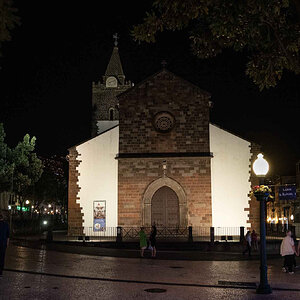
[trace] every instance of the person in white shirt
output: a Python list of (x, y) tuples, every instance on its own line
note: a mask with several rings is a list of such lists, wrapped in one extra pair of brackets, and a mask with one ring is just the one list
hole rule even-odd
[(291, 236), (292, 234), (290, 230), (288, 230), (286, 234), (286, 236), (282, 241), (280, 251), (281, 256), (285, 257), (284, 258), (284, 264), (283, 271), (286, 272), (287, 272), (288, 270), (289, 274), (294, 274), (293, 270), (294, 254), (297, 253), (295, 249), (294, 242)]

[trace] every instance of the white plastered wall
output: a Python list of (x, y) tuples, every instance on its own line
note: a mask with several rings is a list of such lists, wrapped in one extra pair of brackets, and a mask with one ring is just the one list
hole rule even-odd
[(251, 185), (249, 181), (250, 161), (251, 156), (250, 149), (251, 143), (226, 131), (214, 125), (210, 124), (210, 151), (214, 154), (211, 163), (212, 207), (212, 223), (213, 227), (238, 227), (243, 226), (247, 227), (248, 212), (243, 210), (249, 207), (249, 199), (248, 195), (250, 191)]
[(99, 232), (93, 232), (93, 201), (100, 200), (106, 200), (106, 224), (107, 230), (101, 234), (106, 235), (104, 234), (112, 235), (111, 227), (116, 227), (118, 220), (117, 212), (118, 204), (118, 162), (115, 158), (118, 152), (119, 144), (119, 127), (117, 126), (76, 147), (79, 155), (77, 159), (81, 162), (77, 168), (79, 173), (78, 182), (80, 189), (77, 202), (82, 207), (84, 232), (87, 235), (99, 235)]

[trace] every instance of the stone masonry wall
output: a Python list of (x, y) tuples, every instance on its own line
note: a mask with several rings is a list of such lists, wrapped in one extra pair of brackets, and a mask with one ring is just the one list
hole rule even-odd
[(145, 191), (149, 184), (163, 175), (162, 163), (166, 159), (167, 166), (166, 175), (179, 183), (182, 187), (187, 197), (187, 212), (188, 210), (187, 221), (187, 225), (210, 227), (212, 223), (211, 194), (211, 179), (210, 158), (162, 158), (158, 159), (120, 159), (119, 164), (119, 182), (118, 207), (119, 217), (118, 222), (120, 226), (138, 226), (143, 224), (142, 215), (143, 217), (143, 196)]
[(114, 120), (119, 120), (119, 112), (117, 108), (118, 101), (116, 96), (130, 88), (132, 84), (121, 85), (115, 88), (106, 88), (105, 84), (97, 83), (93, 83), (92, 90), (92, 137), (97, 136), (97, 121), (102, 120), (109, 120), (109, 109), (114, 107)]
[(78, 178), (79, 174), (77, 168), (80, 162), (77, 158), (78, 158), (78, 152), (76, 151), (76, 147), (72, 147), (74, 148), (69, 149), (69, 173), (68, 196), (68, 235), (83, 235), (83, 213), (82, 215), (80, 204), (77, 203), (79, 189), (78, 182)]
[[(167, 152), (209, 152), (209, 94), (204, 91), (169, 72), (164, 70), (148, 79), (118, 97), (119, 101), (120, 117), (119, 125), (120, 127), (120, 145), (119, 149), (120, 153), (144, 153)], [(175, 126), (173, 130), (167, 133), (161, 133), (156, 131), (153, 125), (154, 116), (158, 113), (165, 111), (171, 113), (175, 118)]]
[[(119, 225), (138, 226), (143, 223), (142, 201), (146, 189), (150, 183), (162, 176), (162, 161), (167, 160), (167, 171), (166, 175), (180, 184), (184, 190), (187, 199), (188, 223), (194, 226), (211, 226), (212, 219), (211, 200), (211, 184), (209, 147), (209, 94), (166, 70), (162, 70), (126, 92), (118, 96), (120, 113), (119, 126), (120, 130), (119, 137), (119, 151), (120, 155), (118, 167), (118, 203)], [(169, 112), (175, 117), (175, 126), (169, 133), (158, 132), (153, 125), (153, 119), (158, 112)], [(138, 155), (134, 158), (122, 158), (122, 154), (135, 154), (149, 154), (150, 158), (142, 158)], [(206, 153), (204, 157), (184, 157), (184, 153)], [(164, 153), (181, 154), (176, 157), (164, 157)], [(159, 158), (150, 157), (156, 153), (160, 154)]]

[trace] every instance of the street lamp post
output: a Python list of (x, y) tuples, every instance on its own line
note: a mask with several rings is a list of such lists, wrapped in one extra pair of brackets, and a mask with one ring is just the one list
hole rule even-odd
[[(267, 272), (267, 267), (266, 244), (266, 237), (265, 214), (265, 205), (269, 197), (269, 193), (268, 193), (262, 191), (254, 193), (255, 197), (260, 203), (260, 283), (256, 291), (259, 294), (268, 294), (272, 293), (272, 289), (268, 283)], [(268, 162), (264, 159), (262, 154), (258, 154), (256, 159), (253, 164), (253, 170), (256, 176), (259, 177), (260, 185), (263, 184), (264, 177), (265, 177), (269, 170), (269, 166)]]

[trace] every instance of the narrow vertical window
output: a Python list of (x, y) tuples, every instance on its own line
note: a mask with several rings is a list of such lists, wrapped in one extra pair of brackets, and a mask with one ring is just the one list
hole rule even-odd
[(110, 121), (114, 120), (114, 110), (115, 109), (111, 108), (109, 110), (109, 119)]

